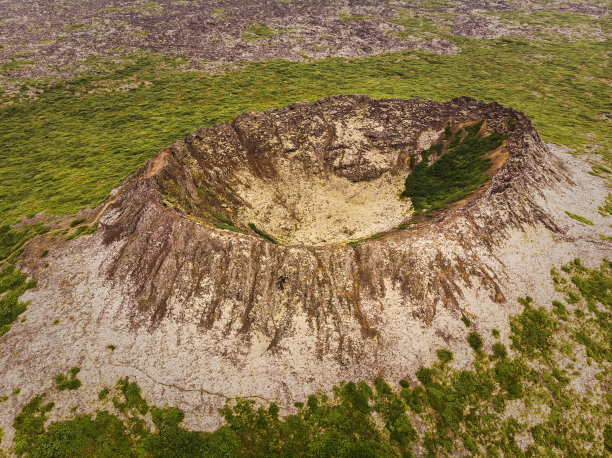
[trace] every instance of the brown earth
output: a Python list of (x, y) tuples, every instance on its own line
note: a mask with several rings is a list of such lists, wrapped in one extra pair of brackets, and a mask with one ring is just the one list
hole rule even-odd
[[(539, 222), (555, 232), (556, 226), (534, 202), (530, 188), (565, 179), (564, 167), (549, 156), (528, 119), (517, 111), (462, 98), (446, 104), (410, 100), (377, 100), (356, 96), (342, 96), (311, 103), (296, 103), (285, 109), (242, 115), (230, 123), (200, 129), (161, 153), (124, 184), (119, 196), (99, 218), (105, 245), (122, 244), (119, 256), (108, 262), (108, 278), (132, 291), (127, 298), (135, 322), (154, 326), (172, 313), (180, 296), (180, 308), (203, 304), (199, 325), (211, 330), (224, 314), (233, 317), (221, 330), (225, 333), (238, 331), (248, 336), (252, 328), (270, 337), (276, 347), (291, 330), (292, 313), (276, 324), (268, 319), (281, 305), (306, 312), (314, 330), (328, 323), (338, 333), (341, 310), (359, 315), (358, 301), (346, 297), (376, 301), (386, 295), (385, 279), (401, 290), (405, 302), (420, 303), (420, 310), (413, 312), (414, 318), (432, 322), (437, 300), (449, 307), (458, 307), (466, 276), (486, 281), (492, 298), (499, 296), (496, 276), (482, 271), (480, 259), (434, 250), (426, 264), (421, 253), (411, 250), (412, 240), (422, 239), (424, 231), (453, 234), (459, 247), (468, 250), (477, 239), (490, 246), (509, 228)], [(302, 211), (299, 217), (294, 216), (304, 202), (290, 202), (284, 197), (304, 180), (309, 188), (317, 178), (325, 184), (317, 192), (346, 191), (352, 182), (363, 186), (380, 183), (379, 194), (394, 181), (397, 187), (386, 195), (398, 201), (403, 179), (409, 173), (408, 158), (440, 139), (447, 123), (460, 124), (485, 119), (489, 130), (507, 135), (508, 159), (492, 180), (486, 192), (450, 213), (441, 214), (428, 224), (392, 234), (386, 239), (355, 246), (329, 245), (318, 239), (287, 246), (272, 245), (253, 235), (220, 230), (213, 226), (217, 214), (228, 220), (238, 215), (234, 228), (248, 232), (248, 221), (276, 237), (282, 217), (270, 216), (269, 206), (281, 208), (285, 222), (308, 226), (317, 215)], [(411, 213), (405, 213), (387, 216), (387, 227), (375, 226), (383, 216), (369, 220), (357, 235), (369, 236), (407, 221)], [(359, 319), (365, 336), (375, 336), (374, 327)], [(476, 222), (472, 215), (485, 209), (487, 214)], [(258, 219), (241, 219), (243, 213)], [(267, 186), (275, 190), (265, 196)]]

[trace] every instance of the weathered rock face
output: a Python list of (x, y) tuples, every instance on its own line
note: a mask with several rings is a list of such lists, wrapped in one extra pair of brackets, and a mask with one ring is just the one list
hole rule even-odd
[[(163, 151), (127, 181), (99, 219), (106, 244), (121, 244), (118, 256), (108, 259), (105, 266), (109, 280), (125, 291), (125, 306), (131, 311), (134, 326), (155, 326), (165, 319), (197, 322), (202, 332), (242, 335), (247, 343), (254, 332), (268, 340), (269, 351), (283, 348), (283, 340), (295, 334), (296, 318), (302, 317), (316, 339), (318, 353), (349, 360), (363, 351), (364, 343), (380, 334), (379, 312), (368, 308), (395, 291), (412, 318), (430, 323), (441, 306), (461, 313), (462, 289), (480, 282), (494, 301), (505, 302), (494, 272), (487, 271), (480, 257), (510, 228), (542, 222), (554, 230), (554, 225), (532, 200), (538, 189), (563, 177), (563, 165), (553, 160), (525, 115), (497, 104), (486, 104), (465, 98), (443, 103), (409, 100), (377, 100), (356, 96), (340, 96), (313, 103), (297, 103), (285, 109), (242, 115), (232, 122), (201, 129)], [(348, 191), (357, 201), (360, 189), (380, 189), (363, 205), (392, 210), (390, 214), (368, 212), (355, 222), (366, 226), (353, 228), (352, 235), (366, 236), (395, 227), (410, 216), (409, 203), (400, 201), (401, 183), (408, 174), (410, 158), (440, 139), (448, 122), (454, 126), (485, 119), (487, 130), (508, 136), (503, 152), (497, 156), (490, 185), (468, 201), (406, 231), (391, 231), (386, 237), (354, 246), (328, 244), (316, 234), (302, 244), (272, 245), (256, 235), (221, 230), (212, 223), (237, 218), (235, 228), (246, 231), (248, 220), (276, 236), (283, 223), (307, 226), (319, 217), (320, 205), (313, 213), (306, 210), (314, 195), (296, 196), (291, 191), (304, 188), (330, 193)], [(284, 238), (293, 242), (290, 230)], [(429, 247), (434, 238), (440, 243)]]
[[(522, 112), (463, 98), (446, 103), (412, 100), (375, 100), (358, 96), (339, 96), (262, 113), (246, 113), (232, 122), (202, 129), (165, 149), (124, 182), (97, 211), (98, 232), (70, 241), (48, 235), (32, 241), (21, 256), (20, 267), (38, 279), (38, 287), (27, 291), (22, 300), (31, 300), (24, 323), (17, 323), (2, 339), (0, 382), (3, 386), (22, 386), (22, 396), (0, 412), (0, 423), (10, 437), (12, 420), (26, 400), (53, 386), (53, 377), (78, 364), (83, 387), (68, 398), (52, 395), (55, 416), (67, 415), (76, 402), (89, 407), (98, 390), (125, 375), (137, 380), (152, 403), (182, 407), (188, 427), (211, 428), (220, 424), (216, 411), (229, 396), (274, 401), (286, 409), (316, 390), (328, 390), (341, 380), (412, 377), (417, 366), (427, 361), (442, 344), (455, 351), (455, 364), (468, 365), (471, 358), (460, 316), (466, 314), (486, 340), (494, 326), (504, 332), (508, 314), (517, 312), (515, 297), (531, 293), (536, 300), (550, 301), (549, 270), (579, 254), (585, 263), (598, 264), (610, 249), (598, 236), (609, 223), (597, 220), (597, 208), (608, 191), (574, 159), (551, 152)], [(490, 181), (469, 198), (404, 230), (393, 229), (411, 216), (410, 202), (399, 198), (403, 181), (410, 172), (410, 158), (442, 138), (449, 121), (453, 129), (484, 119), (484, 130), (505, 135), (505, 143), (491, 155)], [(279, 245), (269, 243), (248, 227), (249, 221), (279, 239)], [(596, 225), (588, 227), (566, 216), (565, 210), (591, 217)], [(387, 235), (349, 247), (346, 241), (380, 232)], [(598, 198), (575, 199), (581, 192)], [(43, 259), (39, 254), (48, 247), (50, 253)], [(324, 224), (330, 213), (334, 224)]]

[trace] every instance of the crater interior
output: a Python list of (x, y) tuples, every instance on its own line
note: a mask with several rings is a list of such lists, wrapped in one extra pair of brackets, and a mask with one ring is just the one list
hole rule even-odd
[[(452, 148), (453, 140), (461, 141), (467, 134), (464, 129), (480, 119), (458, 122), (434, 105), (401, 105), (392, 100), (371, 102), (368, 98), (348, 97), (324, 101), (325, 110), (313, 109), (313, 104), (297, 103), (285, 109), (243, 115), (231, 122), (197, 130), (183, 142), (177, 142), (155, 160), (165, 161), (162, 186), (164, 203), (196, 221), (212, 224), (220, 229), (260, 236), (274, 243), (292, 245), (319, 245), (349, 243), (391, 231), (407, 223), (414, 214), (411, 199), (402, 195), (406, 178), (425, 159), (430, 166)], [(485, 122), (476, 128), (483, 137), (488, 135)], [(454, 174), (457, 170), (450, 169), (447, 173)]]

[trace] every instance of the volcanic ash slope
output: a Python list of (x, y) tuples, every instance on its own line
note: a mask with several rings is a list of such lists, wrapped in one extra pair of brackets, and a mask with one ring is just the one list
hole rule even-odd
[[(287, 409), (312, 392), (327, 390), (342, 380), (414, 378), (415, 369), (431, 360), (437, 348), (451, 347), (459, 364), (470, 364), (462, 315), (470, 317), (473, 328), (486, 338), (498, 327), (507, 343), (507, 316), (520, 310), (515, 298), (528, 294), (547, 305), (554, 292), (548, 271), (578, 256), (591, 268), (611, 253), (609, 242), (599, 239), (607, 225), (596, 211), (608, 192), (582, 161), (544, 144), (527, 116), (514, 110), (461, 97), (447, 103), (413, 100), (375, 100), (360, 96), (338, 96), (261, 113), (246, 113), (232, 122), (199, 129), (162, 151), (115, 190), (111, 198), (97, 210), (98, 232), (68, 241), (43, 236), (29, 245), (21, 257), (20, 267), (37, 278), (39, 284), (22, 298), (31, 301), (23, 321), (1, 338), (0, 385), (22, 388), (22, 395), (7, 402), (0, 414), (0, 424), (10, 436), (12, 420), (27, 400), (45, 390), (57, 404), (53, 417), (67, 416), (72, 405), (92, 411), (97, 392), (125, 375), (138, 382), (153, 405), (175, 405), (185, 410), (187, 427), (212, 428), (222, 422), (216, 411), (229, 396), (274, 401)], [(506, 139), (491, 156), (490, 180), (469, 197), (432, 216), (407, 227), (413, 211), (409, 200), (399, 198), (406, 177), (424, 149), (448, 141), (447, 125), (455, 136), (482, 120), (482, 135), (498, 133)], [(78, 365), (83, 387), (62, 399), (54, 389), (54, 376)], [(587, 217), (596, 224), (592, 227), (569, 218), (567, 211)], [(383, 237), (352, 244), (348, 242), (378, 234)], [(49, 247), (49, 256), (40, 260), (42, 247)]]

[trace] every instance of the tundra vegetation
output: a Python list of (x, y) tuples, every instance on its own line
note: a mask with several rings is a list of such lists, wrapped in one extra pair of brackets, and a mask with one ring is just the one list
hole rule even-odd
[[(504, 38), (486, 41), (454, 37), (463, 51), (454, 55), (440, 55), (417, 51), (387, 54), (364, 58), (330, 58), (309, 62), (273, 61), (241, 64), (219, 74), (208, 74), (197, 71), (182, 71), (183, 59), (153, 54), (133, 54), (119, 62), (91, 61), (92, 70), (75, 78), (60, 82), (32, 81), (28, 83), (41, 91), (34, 100), (11, 97), (0, 106), (0, 152), (4, 172), (0, 177), (0, 213), (4, 222), (13, 223), (23, 216), (31, 216), (41, 211), (51, 214), (66, 214), (101, 203), (118, 184), (162, 148), (199, 127), (229, 120), (245, 111), (285, 106), (296, 100), (314, 100), (339, 93), (362, 93), (372, 97), (417, 97), (443, 101), (460, 96), (470, 96), (488, 101), (494, 101), (522, 110), (530, 117), (545, 140), (583, 151), (591, 151), (595, 145), (608, 168), (612, 162), (612, 140), (608, 134), (609, 124), (600, 116), (611, 111), (606, 58), (609, 42), (570, 41), (561, 47), (549, 42)], [(126, 91), (119, 89), (125, 81), (134, 81), (134, 87)], [(53, 136), (39, 134), (53, 131)], [(537, 59), (533, 55), (551, 56)]]
[(190, 431), (180, 426), (184, 416), (180, 409), (173, 407), (157, 408), (147, 402), (136, 382), (121, 378), (114, 387), (105, 387), (98, 395), (104, 407), (92, 414), (82, 414), (63, 421), (49, 422), (47, 416), (54, 404), (44, 402), (45, 395), (35, 396), (14, 419), (16, 455), (35, 457), (62, 456), (208, 456), (215, 457), (248, 456), (437, 456), (453, 453), (470, 456), (606, 456), (612, 452), (611, 399), (609, 384), (612, 379), (612, 263), (606, 260), (596, 269), (585, 268), (578, 259), (550, 273), (559, 297), (550, 307), (535, 304), (531, 297), (521, 298), (522, 312), (509, 318), (507, 344), (502, 343), (499, 330), (493, 330), (493, 342), (484, 339), (478, 332), (466, 330), (466, 338), (473, 350), (473, 369), (456, 368), (453, 364), (453, 353), (444, 347), (437, 351), (438, 362), (423, 368), (392, 385), (380, 377), (371, 385), (365, 382), (343, 382), (333, 388), (333, 394), (316, 393), (297, 403), (292, 414), (282, 418), (277, 404), (261, 405), (250, 399), (232, 399), (220, 410), (226, 424), (213, 432)]

